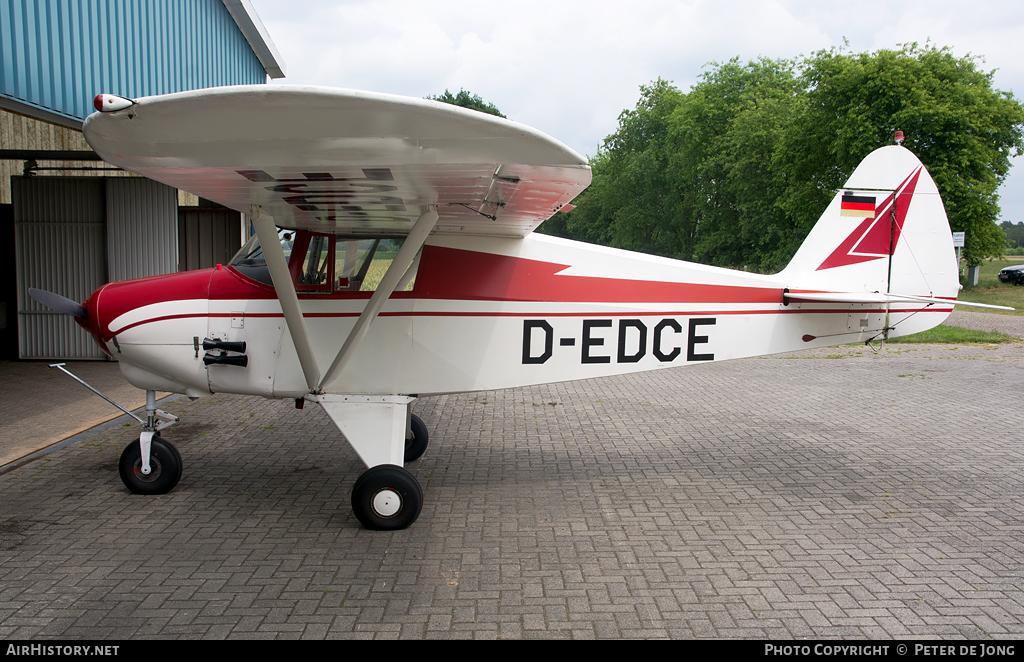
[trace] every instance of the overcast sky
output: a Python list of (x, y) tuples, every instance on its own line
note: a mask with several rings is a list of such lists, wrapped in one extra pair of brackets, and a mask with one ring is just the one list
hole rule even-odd
[[(738, 57), (744, 62), (758, 57), (791, 58), (842, 44), (844, 37), (855, 54), (914, 41), (950, 47), (957, 56), (982, 55), (985, 70), (996, 69), (995, 87), (1024, 98), (1024, 2), (1012, 1), (895, 0), (850, 2), (818, 2), (810, 0), (636, 0), (632, 2), (593, 0), (523, 0), (491, 3), (457, 0), (251, 0), (286, 64), (287, 77), (278, 83), (326, 85), (419, 97), (466, 89), (498, 107), (509, 118), (538, 128), (586, 155), (593, 155), (604, 138), (616, 129), (619, 112), (636, 105), (639, 86), (660, 77), (687, 91), (709, 63)], [(1024, 221), (1024, 157), (1020, 157), (1000, 192), (1004, 219)]]

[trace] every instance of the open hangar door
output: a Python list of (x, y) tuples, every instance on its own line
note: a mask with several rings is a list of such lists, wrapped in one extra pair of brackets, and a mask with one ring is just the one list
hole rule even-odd
[(89, 335), (68, 316), (50, 310), (31, 299), (26, 291), (31, 287), (51, 291), (82, 303), (99, 287), (106, 282), (175, 272), (178, 264), (177, 191), (171, 187), (143, 178), (53, 177), (11, 177), (17, 266), (18, 354), (20, 359), (75, 360), (106, 358)]

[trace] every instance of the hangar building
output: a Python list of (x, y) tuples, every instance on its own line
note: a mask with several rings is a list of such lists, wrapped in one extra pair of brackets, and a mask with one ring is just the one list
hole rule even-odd
[(82, 124), (99, 92), (132, 98), (222, 85), (259, 84), (284, 76), (284, 63), (249, 0), (0, 0), (0, 359), (105, 359), (93, 341), (71, 318), (42, 307), (26, 295), (29, 287), (48, 290), (81, 302), (103, 283), (204, 267), (226, 261), (240, 245), (245, 229), (239, 214), (151, 180), (126, 173), (100, 161), (82, 137)]

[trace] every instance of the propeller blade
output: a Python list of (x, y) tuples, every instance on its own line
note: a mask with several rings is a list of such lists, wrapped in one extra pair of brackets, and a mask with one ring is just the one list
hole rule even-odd
[(47, 291), (34, 288), (28, 288), (28, 295), (37, 302), (58, 312), (68, 314), (76, 317), (87, 318), (87, 308), (83, 305), (60, 295)]

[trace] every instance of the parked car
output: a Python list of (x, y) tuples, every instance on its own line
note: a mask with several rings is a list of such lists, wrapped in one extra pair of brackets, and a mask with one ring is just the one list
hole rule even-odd
[(1005, 267), (998, 272), (998, 278), (1001, 282), (1014, 284), (1015, 285), (1024, 285), (1024, 264)]

